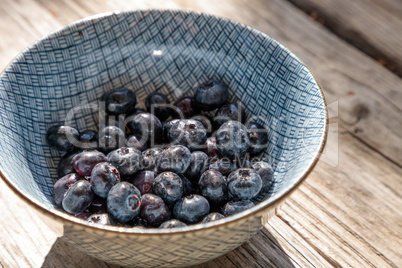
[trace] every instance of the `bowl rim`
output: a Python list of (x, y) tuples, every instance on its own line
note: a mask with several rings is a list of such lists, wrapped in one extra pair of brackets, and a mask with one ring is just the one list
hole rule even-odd
[(315, 167), (323, 151), (327, 141), (329, 120), (327, 102), (322, 88), (306, 65), (292, 52), (286, 47), (271, 37), (264, 33), (244, 24), (225, 17), (192, 10), (178, 9), (138, 9), (136, 10), (118, 11), (120, 10), (105, 12), (89, 16), (75, 21), (65, 25), (43, 36), (25, 48), (12, 59), (0, 73), (0, 79), (7, 70), (19, 56), (24, 54), (31, 48), (42, 41), (55, 36), (59, 33), (65, 30), (70, 29), (76, 25), (89, 21), (100, 19), (104, 19), (115, 15), (124, 14), (129, 14), (145, 12), (168, 12), (176, 14), (183, 14), (187, 15), (192, 14), (208, 17), (228, 22), (246, 29), (255, 34), (260, 35), (265, 38), (269, 38), (301, 63), (302, 63), (312, 76), (320, 91), (324, 103), (325, 119), (324, 130), (320, 138), (320, 146), (307, 168), (297, 181), (293, 184), (281, 195), (273, 198), (269, 198), (260, 202), (253, 207), (246, 210), (219, 220), (206, 223), (202, 223), (190, 225), (184, 227), (160, 229), (158, 228), (145, 228), (143, 229), (130, 227), (108, 226), (99, 224), (91, 223), (57, 209), (49, 209), (40, 203), (24, 194), (12, 181), (8, 179), (4, 173), (0, 168), (0, 178), (4, 181), (8, 188), (29, 205), (33, 206), (36, 210), (46, 216), (51, 217), (64, 224), (67, 223), (96, 231), (103, 231), (109, 233), (129, 235), (167, 235), (187, 233), (219, 227), (243, 220), (251, 216), (255, 216), (262, 213), (270, 208), (274, 208), (282, 202), (296, 190), (305, 180)]

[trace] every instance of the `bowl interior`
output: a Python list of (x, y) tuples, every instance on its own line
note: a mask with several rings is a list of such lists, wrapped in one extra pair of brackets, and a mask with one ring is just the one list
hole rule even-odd
[(269, 131), (269, 146), (263, 158), (273, 164), (275, 171), (275, 182), (270, 191), (259, 196), (255, 201), (281, 196), (297, 183), (313, 162), (322, 144), (325, 131), (326, 109), (321, 91), (308, 69), (288, 50), (270, 37), (241, 24), (212, 16), (191, 12), (154, 10), (117, 13), (85, 19), (65, 27), (40, 40), (22, 52), (6, 69), (0, 78), (0, 170), (13, 186), (25, 195), (50, 210), (54, 209), (51, 194), (53, 185), (57, 178), (56, 169), (60, 156), (59, 152), (49, 148), (45, 140), (46, 130), (54, 124), (64, 124), (67, 114), (72, 108), (82, 107), (76, 111), (71, 124), (81, 130), (98, 128), (97, 102), (101, 94), (118, 87), (125, 87), (135, 90), (141, 107), (145, 96), (154, 91), (164, 92), (172, 102), (183, 95), (193, 95), (192, 87), (210, 79), (221, 80), (228, 84), (231, 91), (231, 101), (237, 100), (243, 104), (250, 119), (265, 125)]

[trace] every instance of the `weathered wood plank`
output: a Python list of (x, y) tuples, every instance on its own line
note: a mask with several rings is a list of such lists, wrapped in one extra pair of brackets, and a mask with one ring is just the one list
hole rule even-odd
[[(322, 256), (316, 248), (314, 248), (297, 233), (287, 224), (278, 217), (273, 217), (270, 221), (262, 231), (265, 236), (279, 246), (279, 249), (274, 249), (276, 250), (271, 252), (275, 255), (276, 252), (283, 250), (289, 255), (289, 259), (293, 261), (297, 264), (297, 267), (328, 267), (332, 266), (332, 262), (331, 262), (326, 255)], [(280, 264), (275, 266), (280, 267)]]
[(402, 40), (402, 5), (401, 1), (395, 0), (382, 1), (360, 0), (351, 1), (343, 0), (334, 1), (328, 0), (288, 0), (298, 7), (306, 11), (336, 34), (358, 48), (377, 60), (384, 65), (401, 76), (402, 74), (402, 52), (401, 48)]
[[(0, 44), (0, 68), (4, 66), (24, 47), (41, 36), (62, 25), (92, 14), (118, 9), (157, 8), (181, 8), (194, 9), (227, 17), (245, 23), (270, 35), (288, 47), (307, 64), (324, 89), (328, 101), (331, 105), (331, 112), (339, 113), (339, 142), (336, 144), (336, 117), (330, 129), (330, 140), (326, 154), (304, 185), (285, 203), (278, 216), (273, 218), (267, 226), (247, 243), (226, 255), (197, 267), (328, 267), (341, 265), (391, 267), (402, 266), (402, 257), (398, 249), (401, 244), (401, 194), (402, 190), (401, 171), (401, 140), (400, 131), (402, 94), (400, 79), (354, 48), (329, 32), (291, 4), (279, 0), (259, 1), (233, 0), (188, 2), (183, 0), (135, 2), (117, 0), (103, 1), (29, 0), (19, 1), (5, 0), (0, 7), (0, 32), (4, 38)], [(0, 182), (0, 203), (5, 204), (0, 206), (0, 261), (3, 266), (10, 267), (114, 267), (87, 256), (54, 237), (32, 211)]]
[[(401, 169), (395, 165), (391, 166), (384, 164), (385, 158), (358, 142), (349, 134), (341, 128), (339, 141), (340, 147), (339, 163), (337, 167), (330, 167), (323, 163), (319, 163), (314, 172), (299, 190), (290, 199), (279, 212), (278, 217), (334, 265), (361, 267), (373, 265), (378, 267), (397, 266), (402, 263), (402, 257), (400, 252), (402, 225), (400, 209), (402, 205), (399, 195), (401, 188)], [(377, 174), (371, 177), (375, 178), (384, 174), (395, 181), (393, 190), (372, 178), (367, 174)], [(356, 155), (364, 155), (367, 161), (356, 160)], [(280, 225), (270, 223), (275, 227)], [(315, 244), (319, 240), (319, 247)], [(350, 170), (356, 170), (352, 174)]]

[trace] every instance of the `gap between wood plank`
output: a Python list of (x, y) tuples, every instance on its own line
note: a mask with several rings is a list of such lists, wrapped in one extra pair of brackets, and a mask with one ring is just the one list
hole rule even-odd
[[(377, 149), (369, 143), (365, 141), (362, 137), (358, 136), (354, 131), (348, 131), (348, 133), (352, 135), (355, 139), (366, 146), (373, 151), (377, 153), (385, 159), (400, 168), (402, 168), (402, 164), (399, 163), (394, 160), (386, 155), (384, 153)], [(339, 120), (339, 124), (345, 128), (346, 130), (347, 128), (347, 126)], [(399, 196), (399, 194), (395, 194), (398, 196)], [(397, 144), (396, 146), (398, 146)]]
[[(391, 265), (396, 265), (386, 257), (369, 243), (365, 239), (349, 228), (342, 221), (332, 214), (322, 206), (307, 195), (303, 191), (299, 191), (299, 193), (316, 205), (323, 212), (335, 222), (359, 241), (364, 244), (372, 250), (378, 256)], [(365, 257), (357, 251), (355, 249), (353, 246), (343, 240), (344, 243), (363, 260), (369, 264), (374, 267), (375, 265), (373, 264)], [(297, 202), (293, 200), (296, 206), (297, 206), (307, 214), (309, 214), (312, 219), (319, 221), (316, 217), (311, 214)], [(305, 187), (308, 187), (310, 191), (314, 192), (318, 196), (324, 199), (326, 198), (314, 188), (306, 184)], [(338, 237), (339, 241), (343, 239), (325, 226), (323, 227), (330, 233)]]
[(338, 262), (325, 254), (319, 247), (315, 246), (315, 244), (311, 242), (301, 233), (296, 229), (298, 228), (293, 228), (291, 224), (284, 218), (279, 214), (277, 214), (277, 217), (285, 224), (290, 228), (299, 236), (309, 245), (323, 258), (329, 263), (335, 267), (342, 267)]
[[(261, 231), (264, 236), (273, 244), (279, 249), (277, 250), (282, 250), (281, 246), (274, 242), (266, 233), (267, 232), (272, 235), (268, 230), (264, 227), (262, 231)], [(289, 244), (290, 246), (302, 256), (304, 257), (306, 261), (312, 265), (314, 267), (315, 267), (311, 261), (307, 258), (306, 258), (302, 252), (301, 252), (295, 247), (290, 243)], [(283, 240), (287, 241), (287, 240), (283, 235), (279, 233), (273, 225), (270, 225), (272, 229), (273, 229), (277, 232), (275, 233), (280, 236)], [(284, 254), (295, 263), (301, 267), (302, 267), (295, 259), (290, 256), (284, 251), (283, 252)], [(264, 231), (265, 229), (265, 233)], [(269, 222), (268, 223), (269, 225)]]
[[(395, 267), (396, 267), (395, 263), (394, 263), (383, 254), (375, 248), (373, 246), (357, 233), (351, 230), (336, 217), (329, 214), (329, 211), (326, 210), (316, 202), (307, 196), (304, 192), (297, 191), (301, 193), (312, 202), (321, 208), (321, 210), (331, 218), (335, 219), (336, 222), (344, 229), (348, 232), (359, 241), (364, 244), (371, 249), (373, 253), (374, 253), (382, 259), (387, 263)], [(304, 241), (308, 242), (308, 244), (312, 246), (316, 251), (320, 253), (320, 255), (328, 261), (330, 257), (320, 250), (312, 245), (307, 238), (300, 233), (295, 228), (291, 228), (302, 237)], [(316, 188), (312, 188), (307, 182), (302, 185), (314, 192), (323, 200), (326, 200), (325, 196), (317, 192)], [(281, 220), (285, 222), (291, 227), (291, 225), (282, 216), (278, 215), (281, 219)], [(361, 258), (367, 260), (366, 256), (361, 257), (361, 254), (357, 253)], [(353, 139), (356, 138), (352, 135), (348, 136)], [(310, 218), (315, 218), (313, 215), (309, 215)], [(330, 233), (336, 235), (336, 234), (329, 230)], [(339, 236), (337, 240), (342, 241)], [(370, 261), (369, 264), (374, 265)], [(372, 150), (376, 153), (378, 151)], [(328, 199), (327, 202), (331, 203)], [(353, 249), (355, 247), (349, 247)], [(307, 214), (307, 212), (303, 212)], [(373, 149), (368, 149), (371, 150)], [(382, 215), (377, 215), (380, 216)]]
[[(402, 100), (401, 95), (396, 89), (401, 85), (401, 81), (396, 75), (381, 67), (368, 56), (329, 31), (321, 25), (308, 19), (307, 15), (287, 1), (276, 0), (268, 1), (255, 0), (252, 5), (245, 0), (237, 0), (239, 8), (250, 7), (244, 11), (243, 22), (263, 32), (272, 33), (273, 37), (285, 44), (295, 53), (306, 57), (301, 57), (309, 67), (321, 83), (328, 102), (331, 98), (339, 102), (339, 118), (348, 124), (348, 132), (352, 132), (357, 128), (364, 128), (360, 136), (370, 143), (372, 147), (382, 151), (382, 153), (397, 162), (402, 164), (400, 150), (394, 145), (400, 143), (401, 138), (388, 129), (396, 129), (400, 118), (400, 111), (393, 108)], [(353, 126), (356, 115), (352, 109), (358, 104), (368, 105), (373, 109), (368, 117), (357, 126)], [(350, 79), (338, 70), (344, 70), (354, 74), (362, 81), (367, 81), (373, 84), (366, 85), (359, 83), (349, 83)], [(382, 120), (387, 114), (396, 120), (394, 125), (391, 120)], [(258, 20), (251, 17), (246, 11), (251, 11)], [(354, 97), (347, 93), (352, 87)], [(301, 25), (311, 27), (308, 32)], [(307, 50), (311, 55), (311, 60), (306, 55)], [(385, 96), (378, 101), (378, 94)], [(391, 106), (387, 103), (392, 101), (395, 105)], [(384, 135), (389, 139), (381, 139)], [(374, 72), (369, 76), (367, 72)], [(299, 39), (298, 43), (293, 39)], [(345, 56), (350, 54), (350, 58)], [(281, 27), (282, 22), (285, 26)], [(310, 47), (309, 43), (314, 44)], [(303, 22), (307, 25), (301, 24)]]
[[(339, 69), (336, 70), (336, 71), (344, 76), (355, 83), (361, 84), (362, 86), (370, 88), (373, 86), (363, 83), (363, 82), (356, 79), (348, 73), (347, 72), (343, 72), (343, 70)], [(382, 94), (380, 94), (380, 92), (373, 90), (371, 91), (373, 92), (380, 97), (388, 104), (389, 104), (397, 110), (401, 112), (402, 114), (402, 106), (398, 106), (394, 103), (388, 99)]]
[[(255, 250), (258, 250), (259, 255), (262, 255), (265, 262), (262, 264), (268, 264), (273, 267), (302, 267), (296, 259), (291, 257), (287, 254), (285, 250), (276, 239), (274, 235), (269, 231), (264, 226), (259, 233), (243, 245), (246, 249), (251, 248), (255, 248)], [(301, 254), (303, 257), (304, 261), (309, 262), (305, 256)], [(257, 262), (260, 259), (256, 259)], [(268, 237), (267, 233), (270, 235)], [(268, 261), (267, 263), (266, 258)]]
[[(338, 16), (336, 11), (332, 13), (329, 6), (325, 7), (326, 3), (321, 3), (322, 5), (318, 4), (313, 1), (295, 0), (286, 0), (290, 3), (311, 17), (340, 38), (375, 60), (381, 66), (401, 77), (402, 77), (401, 63), (400, 63), (398, 58), (393, 58), (390, 54), (378, 47), (369, 40), (367, 40), (367, 36), (369, 30), (361, 29), (354, 27), (349, 27), (347, 20), (343, 24), (338, 21), (334, 21), (334, 17)], [(346, 9), (346, 1), (342, 1), (337, 4)], [(378, 6), (374, 7), (369, 7), (370, 11), (378, 8)], [(399, 19), (396, 17), (392, 16), (393, 19)], [(377, 12), (377, 14), (381, 14), (383, 12)], [(384, 36), (379, 36), (379, 38), (384, 38)], [(386, 11), (385, 9), (383, 10), (376, 10), (379, 11)], [(395, 14), (388, 13), (390, 16)], [(363, 4), (369, 5), (369, 2)], [(361, 16), (364, 14), (355, 14)], [(369, 12), (366, 16), (370, 16)]]
[[(336, 267), (342, 267), (342, 264), (341, 264), (324, 252), (318, 247), (316, 247), (314, 243), (310, 242), (308, 238), (297, 228), (292, 227), (292, 224), (281, 215), (278, 213), (278, 217), (291, 228), (300, 236), (311, 246), (325, 259)], [(324, 228), (328, 234), (335, 236), (340, 243), (345, 245), (349, 251), (355, 253), (360, 259), (362, 261), (372, 267), (376, 267), (368, 259), (363, 256), (356, 250), (346, 241), (341, 239), (341, 237), (323, 225), (323, 229)], [(293, 201), (294, 202), (290, 202), (295, 205), (298, 209), (297, 211), (303, 211), (304, 215), (309, 215), (309, 218), (315, 222), (321, 222), (319, 219), (310, 213), (305, 209), (297, 202)], [(287, 211), (283, 211), (282, 213), (293, 220), (296, 221)], [(319, 241), (318, 234), (309, 233), (313, 236)], [(346, 260), (348, 259), (343, 259), (349, 266), (353, 267), (353, 265)], [(331, 239), (328, 235), (326, 239)], [(358, 261), (358, 259), (354, 259), (354, 261)], [(335, 217), (330, 216), (331, 219)]]

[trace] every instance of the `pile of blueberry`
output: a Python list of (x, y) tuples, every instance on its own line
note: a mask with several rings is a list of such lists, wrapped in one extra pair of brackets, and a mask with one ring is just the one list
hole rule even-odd
[[(225, 84), (213, 81), (197, 86), (194, 97), (183, 97), (171, 106), (166, 96), (159, 93), (153, 93), (146, 98), (147, 111), (136, 107), (137, 101), (134, 91), (122, 88), (105, 93), (100, 100), (103, 104), (105, 120), (109, 123), (98, 132), (88, 130), (80, 132), (71, 126), (52, 126), (47, 133), (47, 140), (50, 147), (66, 152), (60, 161), (58, 167), (59, 180), (55, 183), (53, 191), (54, 204), (69, 213), (95, 223), (140, 228), (149, 227), (170, 228), (217, 220), (255, 206), (251, 200), (262, 191), (266, 192), (270, 188), (273, 181), (273, 170), (271, 166), (258, 158), (267, 147), (268, 133), (262, 125), (254, 122), (243, 124), (246, 118), (243, 107), (238, 103), (226, 104), (229, 92)], [(214, 119), (205, 114), (216, 110)], [(119, 118), (111, 124), (109, 118)], [(249, 161), (250, 157), (254, 157), (255, 161)]]

